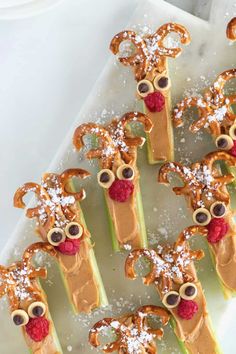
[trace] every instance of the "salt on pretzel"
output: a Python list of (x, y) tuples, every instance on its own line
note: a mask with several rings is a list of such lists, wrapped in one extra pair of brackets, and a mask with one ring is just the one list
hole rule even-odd
[[(136, 341), (143, 353), (154, 354), (156, 353), (156, 346), (154, 340), (155, 338), (160, 340), (163, 336), (164, 332), (162, 328), (152, 328), (147, 320), (147, 316), (150, 315), (160, 317), (163, 327), (169, 322), (170, 317), (169, 313), (163, 308), (152, 305), (146, 305), (148, 306), (143, 306), (137, 309), (134, 313), (123, 316), (119, 318), (105, 318), (99, 321), (90, 329), (89, 336), (89, 341), (92, 346), (97, 347), (100, 345), (99, 334), (106, 329), (112, 329), (115, 333), (117, 338), (112, 342), (107, 344), (102, 347), (103, 353), (110, 353), (116, 351), (119, 353), (129, 353), (129, 344), (131, 340)], [(145, 332), (147, 336), (144, 336)]]
[[(199, 207), (204, 195), (210, 195), (212, 200), (221, 201), (229, 204), (229, 194), (225, 188), (226, 185), (234, 181), (234, 177), (231, 173), (223, 176), (214, 168), (214, 164), (219, 161), (225, 161), (230, 166), (236, 166), (236, 157), (232, 156), (228, 153), (223, 151), (216, 151), (206, 155), (201, 162), (195, 163), (188, 167), (184, 166), (179, 163), (167, 163), (162, 166), (159, 172), (158, 179), (159, 182), (165, 184), (169, 184), (169, 173), (174, 173), (178, 175), (184, 183), (184, 187), (174, 187), (173, 190), (177, 195), (184, 195), (190, 198), (190, 202), (193, 209), (195, 210)], [(203, 175), (207, 173), (207, 176)]]
[(196, 235), (206, 236), (208, 232), (206, 228), (198, 226), (192, 226), (185, 229), (178, 237), (176, 242), (172, 245), (164, 247), (160, 254), (157, 250), (151, 249), (139, 249), (131, 251), (126, 260), (125, 267), (125, 273), (127, 278), (134, 279), (138, 276), (135, 271), (135, 264), (142, 257), (148, 260), (151, 268), (149, 273), (142, 278), (144, 284), (148, 285), (152, 283), (157, 285), (161, 293), (166, 293), (172, 289), (172, 283), (182, 284), (184, 282), (188, 282), (193, 280), (191, 276), (186, 269), (185, 264), (189, 264), (189, 262), (202, 259), (205, 253), (201, 250), (191, 250), (188, 242), (190, 238)]
[[(22, 260), (15, 263), (7, 267), (3, 266), (0, 266), (0, 277), (1, 281), (0, 294), (0, 298), (6, 294), (8, 297), (10, 306), (12, 311), (19, 309), (20, 302), (19, 295), (17, 289), (19, 288), (26, 294), (30, 294), (30, 297), (35, 301), (43, 301), (41, 293), (38, 289), (34, 287), (34, 283), (33, 282), (39, 278), (46, 278), (47, 274), (46, 268), (41, 267), (35, 268), (32, 264), (32, 259), (35, 254), (40, 251), (48, 253), (51, 257), (56, 257), (56, 252), (53, 246), (47, 243), (42, 242), (38, 242), (33, 244), (26, 249), (23, 254)], [(18, 279), (17, 275), (18, 273), (21, 279)]]
[(150, 132), (152, 128), (152, 124), (145, 114), (137, 112), (130, 112), (123, 115), (120, 120), (114, 119), (108, 126), (103, 126), (93, 123), (86, 123), (79, 126), (75, 131), (73, 138), (73, 143), (77, 150), (81, 150), (85, 143), (83, 139), (85, 135), (93, 135), (97, 137), (99, 147), (95, 149), (91, 149), (85, 154), (88, 159), (98, 158), (101, 162), (102, 168), (107, 168), (111, 169), (114, 161), (118, 158), (122, 159), (127, 163), (131, 161), (134, 157), (133, 155), (136, 148), (143, 145), (145, 139), (140, 137), (135, 137), (129, 132), (127, 128), (130, 123), (137, 122), (142, 124), (145, 132)]
[(183, 126), (183, 115), (185, 111), (191, 107), (197, 107), (198, 119), (191, 124), (189, 128), (191, 132), (195, 133), (203, 128), (208, 130), (213, 137), (216, 137), (228, 130), (229, 127), (234, 123), (236, 116), (233, 112), (231, 106), (236, 103), (236, 95), (225, 95), (224, 90), (225, 84), (232, 79), (236, 78), (236, 69), (230, 69), (232, 70), (227, 70), (220, 74), (210, 88), (205, 93), (203, 97), (187, 97), (177, 104), (173, 111), (173, 122), (175, 127)]
[(166, 58), (169, 57), (175, 58), (181, 53), (182, 49), (175, 47), (165, 47), (164, 41), (170, 33), (177, 33), (180, 37), (181, 43), (186, 45), (190, 43), (190, 37), (189, 33), (184, 26), (174, 23), (166, 23), (156, 30), (153, 34), (142, 37), (133, 31), (123, 31), (114, 36), (110, 44), (110, 49), (115, 55), (119, 53), (120, 44), (124, 41), (130, 41), (135, 48), (135, 53), (129, 56), (123, 57), (119, 57), (120, 62), (126, 65), (132, 66), (134, 70), (136, 80), (139, 81), (145, 78), (146, 74), (154, 68), (161, 72), (163, 72), (166, 68)]
[(83, 188), (78, 192), (73, 192), (68, 189), (68, 185), (71, 181), (73, 177), (84, 179), (90, 175), (87, 171), (80, 169), (66, 169), (63, 173), (59, 175), (50, 173), (49, 174), (45, 174), (42, 180), (42, 185), (35, 183), (26, 183), (21, 187), (17, 190), (14, 196), (14, 206), (20, 208), (25, 208), (26, 206), (23, 200), (24, 197), (27, 193), (32, 192), (34, 193), (41, 204), (33, 208), (28, 208), (26, 212), (27, 217), (31, 218), (36, 217), (40, 217), (43, 211), (46, 215), (46, 220), (44, 224), (45, 228), (49, 229), (53, 227), (56, 219), (56, 214), (61, 212), (70, 220), (74, 219), (74, 214), (72, 210), (66, 205), (57, 205), (53, 210), (49, 206), (51, 202), (51, 197), (46, 187), (50, 188), (50, 184), (56, 180), (57, 186), (60, 191), (62, 197), (72, 196), (75, 201), (79, 201), (83, 200), (86, 196), (85, 190)]

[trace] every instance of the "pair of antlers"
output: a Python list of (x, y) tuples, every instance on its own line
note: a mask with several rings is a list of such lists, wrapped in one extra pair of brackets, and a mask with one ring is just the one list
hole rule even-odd
[(187, 270), (188, 265), (193, 261), (202, 259), (205, 253), (201, 250), (191, 250), (189, 247), (188, 240), (195, 235), (207, 236), (208, 231), (207, 228), (198, 226), (192, 226), (185, 229), (178, 237), (175, 243), (171, 246), (160, 247), (160, 251), (152, 249), (139, 249), (131, 251), (126, 260), (125, 267), (125, 272), (127, 277), (133, 279), (137, 277), (135, 270), (135, 265), (138, 260), (143, 257), (149, 261), (151, 269), (149, 273), (143, 277), (143, 283), (147, 285), (154, 283), (157, 285), (161, 293), (166, 293), (172, 289), (172, 283), (180, 284), (194, 280)]
[(57, 213), (62, 213), (68, 220), (72, 220), (75, 215), (69, 207), (77, 201), (83, 200), (86, 195), (84, 188), (79, 192), (73, 192), (68, 190), (68, 185), (71, 181), (73, 177), (81, 178), (83, 179), (89, 176), (89, 172), (82, 169), (67, 169), (61, 175), (53, 174), (44, 174), (41, 185), (34, 183), (26, 183), (15, 192), (14, 199), (14, 206), (20, 208), (25, 208), (26, 206), (23, 199), (26, 194), (30, 192), (34, 192), (39, 202), (39, 205), (33, 208), (29, 208), (25, 214), (30, 218), (37, 217), (42, 221), (42, 213), (46, 215), (45, 227), (49, 229), (53, 227), (56, 219)]
[(32, 259), (35, 254), (40, 251), (47, 252), (51, 257), (56, 257), (56, 252), (53, 246), (47, 243), (42, 242), (38, 242), (33, 244), (26, 249), (23, 254), (22, 260), (15, 263), (7, 267), (3, 266), (0, 266), (0, 278), (1, 282), (0, 289), (0, 297), (3, 297), (6, 293), (8, 296), (10, 305), (12, 310), (18, 309), (21, 301), (24, 301), (27, 297), (32, 298), (36, 301), (42, 301), (41, 295), (38, 291), (34, 286), (33, 281), (40, 277), (41, 278), (46, 278), (47, 274), (46, 268), (38, 267), (40, 268), (35, 268), (32, 264)]
[(145, 132), (150, 132), (153, 126), (149, 118), (144, 114), (137, 112), (130, 112), (125, 114), (118, 120), (113, 120), (110, 125), (104, 126), (93, 123), (86, 123), (79, 126), (75, 131), (73, 139), (73, 143), (77, 150), (81, 150), (85, 144), (83, 138), (87, 135), (93, 135), (97, 137), (99, 147), (95, 149), (91, 149), (86, 153), (86, 157), (89, 159), (97, 158), (101, 160), (102, 168), (111, 168), (113, 163), (116, 158), (122, 158), (127, 164), (134, 159), (134, 149), (144, 144), (145, 139), (141, 137), (134, 137), (128, 129), (128, 127), (131, 123), (138, 122), (142, 124)]
[(105, 318), (94, 325), (89, 334), (89, 341), (94, 347), (98, 347), (100, 344), (98, 337), (100, 332), (106, 329), (110, 329), (114, 330), (117, 337), (117, 339), (111, 343), (106, 344), (102, 349), (105, 353), (110, 353), (114, 351), (118, 351), (118, 353), (127, 354), (141, 353), (156, 354), (156, 347), (154, 341), (153, 343), (154, 338), (161, 339), (164, 333), (162, 328), (153, 329), (147, 322), (147, 316), (152, 315), (160, 317), (161, 321), (164, 326), (168, 323), (170, 316), (166, 310), (157, 306), (149, 305), (147, 306), (143, 306), (137, 309), (135, 313), (121, 317), (117, 319), (113, 318)]
[(182, 119), (184, 111), (191, 107), (196, 107), (198, 112), (198, 119), (191, 124), (189, 130), (194, 133), (198, 131), (202, 128), (208, 129), (213, 136), (216, 137), (223, 133), (225, 129), (226, 129), (234, 123), (236, 116), (233, 112), (231, 106), (236, 103), (236, 95), (229, 95), (225, 96), (224, 91), (224, 87), (227, 82), (232, 79), (236, 77), (236, 69), (230, 69), (232, 70), (227, 70), (219, 75), (216, 80), (202, 98), (196, 97), (188, 97), (184, 98), (181, 102), (179, 102), (173, 112), (173, 122), (176, 128), (183, 125), (183, 119)]
[(114, 55), (119, 54), (120, 44), (124, 41), (128, 41), (132, 43), (135, 48), (135, 53), (129, 56), (123, 57), (119, 57), (119, 61), (125, 65), (129, 65), (134, 67), (136, 81), (139, 81), (145, 78), (146, 74), (154, 68), (161, 72), (166, 69), (166, 58), (169, 57), (175, 58), (181, 53), (182, 49), (177, 47), (166, 47), (163, 42), (170, 33), (177, 33), (180, 37), (181, 43), (186, 45), (190, 43), (190, 34), (184, 26), (174, 23), (166, 23), (156, 30), (154, 34), (142, 37), (133, 31), (123, 31), (114, 36), (110, 44), (110, 48)]
[(158, 180), (160, 183), (169, 184), (169, 173), (175, 173), (180, 176), (181, 180), (185, 183), (183, 187), (174, 187), (173, 190), (177, 195), (185, 195), (189, 197), (193, 209), (195, 210), (201, 206), (203, 195), (208, 199), (213, 199), (227, 203), (229, 202), (229, 194), (225, 188), (226, 185), (233, 182), (234, 178), (233, 174), (221, 175), (214, 166), (214, 164), (220, 161), (225, 161), (228, 166), (236, 166), (236, 158), (228, 153), (223, 151), (216, 151), (218, 152), (213, 152), (206, 155), (201, 162), (194, 163), (190, 167), (186, 167), (181, 164), (176, 162), (166, 163), (160, 168)]

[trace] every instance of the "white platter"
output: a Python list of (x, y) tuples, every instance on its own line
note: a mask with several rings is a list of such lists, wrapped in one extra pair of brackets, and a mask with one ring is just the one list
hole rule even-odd
[[(64, 352), (88, 354), (94, 352), (87, 343), (88, 330), (93, 323), (107, 315), (119, 315), (143, 304), (159, 304), (158, 296), (152, 287), (144, 287), (140, 279), (134, 282), (125, 279), (123, 270), (126, 254), (113, 254), (105, 211), (103, 204), (102, 191), (95, 182), (96, 164), (85, 161), (74, 150), (71, 143), (74, 128), (82, 122), (101, 119), (106, 120), (130, 110), (134, 110), (136, 106), (134, 98), (135, 84), (131, 70), (118, 64), (111, 54), (111, 58), (105, 68), (66, 137), (48, 171), (61, 171), (66, 168), (81, 166), (93, 172), (93, 177), (85, 183), (87, 197), (82, 206), (87, 222), (96, 243), (95, 250), (111, 306), (100, 310), (89, 316), (75, 316), (71, 314), (58, 273), (53, 265), (49, 269), (49, 280), (44, 283), (51, 311)], [(230, 0), (226, 6), (219, 1), (213, 1), (210, 22), (206, 22), (184, 12), (162, 1), (149, 1), (141, 2), (130, 22), (135, 29), (148, 25), (154, 30), (162, 24), (171, 21), (179, 22), (188, 28), (192, 37), (192, 44), (183, 50), (183, 54), (177, 60), (169, 60), (170, 73), (173, 85), (173, 101), (175, 102), (194, 86), (199, 90), (212, 81), (219, 72), (234, 66), (236, 48), (229, 45), (225, 37), (225, 27), (229, 17), (222, 18), (226, 12), (233, 15), (234, 7)], [(186, 226), (191, 225), (191, 217), (182, 198), (176, 197), (171, 190), (157, 184), (156, 177), (158, 168), (147, 164), (145, 150), (139, 153), (139, 163), (141, 174), (141, 185), (146, 222), (150, 243), (173, 241), (180, 231)], [(207, 257), (198, 264), (199, 277), (205, 289), (210, 314), (221, 346), (225, 354), (233, 354), (236, 323), (236, 299), (225, 302), (203, 241), (197, 240), (194, 245), (205, 248)], [(176, 159), (194, 161), (215, 148), (210, 139), (205, 133), (194, 137), (186, 131), (179, 130), (176, 134)], [(22, 212), (22, 217), (14, 233), (0, 256), (1, 264), (17, 259), (28, 244), (38, 239), (34, 234), (34, 222), (27, 221)], [(0, 353), (9, 354), (15, 353), (20, 354), (26, 353), (26, 348), (20, 331), (11, 324), (6, 302), (1, 301)], [(159, 343), (159, 353), (165, 354), (180, 353), (177, 342), (170, 328), (166, 328), (164, 340)], [(178, 143), (184, 134), (185, 143)]]
[(3, 20), (8, 20), (12, 19), (23, 18), (39, 14), (40, 13), (49, 9), (64, 0), (0, 0), (0, 19)]

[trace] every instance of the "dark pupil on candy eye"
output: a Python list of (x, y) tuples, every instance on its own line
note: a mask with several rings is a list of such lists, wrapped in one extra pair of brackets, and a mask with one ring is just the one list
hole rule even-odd
[(226, 139), (222, 138), (218, 140), (217, 145), (219, 148), (226, 148), (228, 145), (228, 143)]
[(79, 231), (79, 227), (77, 225), (73, 225), (69, 227), (69, 231), (70, 235), (74, 236), (78, 235)]
[(198, 214), (197, 212), (196, 219), (199, 223), (204, 223), (207, 219), (207, 215), (205, 213), (201, 212), (199, 212)]
[(193, 286), (187, 286), (185, 290), (185, 294), (190, 297), (191, 295), (192, 297), (195, 293), (195, 287)]
[(100, 182), (105, 183), (109, 182), (110, 178), (109, 174), (107, 172), (103, 172), (100, 176)]
[(222, 204), (218, 204), (216, 205), (215, 205), (213, 209), (214, 215), (218, 216), (222, 216), (225, 212), (225, 206)]
[(161, 77), (158, 81), (158, 85), (160, 88), (164, 88), (168, 86), (168, 78), (166, 77)]
[(56, 243), (61, 241), (63, 236), (62, 235), (60, 232), (53, 232), (51, 236), (51, 240)]
[(123, 177), (126, 178), (131, 178), (133, 175), (133, 170), (131, 168), (127, 167), (128, 168), (124, 168), (122, 172)]
[(175, 305), (177, 303), (179, 296), (175, 294), (170, 294), (167, 298), (166, 300), (168, 305)]
[(24, 320), (22, 316), (18, 315), (16, 315), (13, 317), (13, 321), (15, 325), (19, 325), (23, 324)]
[(145, 83), (141, 83), (138, 85), (138, 89), (140, 93), (145, 93), (149, 91), (149, 86)]
[(34, 316), (39, 317), (43, 314), (43, 308), (40, 306), (36, 306), (34, 307), (32, 312)]

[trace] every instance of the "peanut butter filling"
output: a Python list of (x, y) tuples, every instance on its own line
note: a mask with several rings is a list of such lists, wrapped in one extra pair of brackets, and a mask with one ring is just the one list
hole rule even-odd
[[(219, 354), (218, 346), (213, 333), (209, 319), (206, 305), (206, 301), (202, 287), (197, 277), (195, 268), (192, 264), (188, 269), (188, 273), (192, 275), (194, 279), (194, 283), (197, 287), (198, 291), (197, 297), (193, 300), (198, 304), (198, 309), (197, 313), (193, 316), (191, 320), (185, 320), (179, 317), (176, 309), (169, 309), (175, 321), (176, 326), (174, 330), (175, 330), (176, 335), (180, 340), (184, 342), (186, 349), (192, 354), (206, 354), (204, 353)], [(174, 286), (172, 290), (178, 290), (178, 287)]]
[[(71, 183), (73, 177), (85, 178), (90, 174), (86, 171), (81, 169), (70, 169), (65, 171), (61, 175), (50, 173), (44, 174), (42, 181), (42, 185), (31, 183), (26, 184), (17, 191), (15, 195), (15, 205), (21, 208), (25, 206), (22, 199), (28, 191), (32, 191), (36, 193), (38, 200), (37, 207), (26, 210), (29, 217), (37, 217), (38, 221), (36, 230), (40, 237), (46, 242), (52, 243), (56, 252), (56, 258), (61, 269), (65, 286), (69, 297), (76, 312), (83, 312), (87, 313), (99, 306), (101, 301), (100, 294), (100, 290), (92, 262), (92, 248), (90, 240), (90, 234), (86, 227), (79, 204), (80, 200), (84, 199), (86, 195), (82, 188), (80, 192), (75, 192)], [(75, 223), (77, 228), (82, 229), (82, 234), (78, 236), (68, 234), (67, 227)], [(55, 232), (56, 237), (60, 236), (62, 238), (55, 244), (50, 235), (51, 232)], [(75, 251), (71, 252), (66, 248), (66, 242), (68, 242), (69, 248), (75, 247)], [(60, 248), (60, 243), (64, 244), (64, 248)]]
[(70, 299), (78, 312), (82, 312), (89, 313), (95, 308), (99, 306), (100, 299), (98, 286), (97, 281), (95, 278), (89, 254), (92, 246), (91, 246), (86, 238), (80, 243), (80, 251), (73, 257), (65, 255), (58, 253), (58, 257), (63, 274), (65, 278), (66, 287), (67, 287)]

